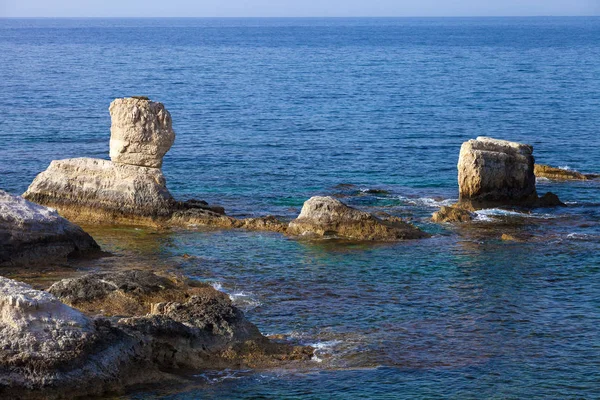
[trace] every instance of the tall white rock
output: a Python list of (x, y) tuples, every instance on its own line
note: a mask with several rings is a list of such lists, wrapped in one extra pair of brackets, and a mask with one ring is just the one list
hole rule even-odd
[(163, 158), (175, 141), (175, 134), (172, 128), (172, 121), (171, 116), (162, 103), (154, 102), (142, 97), (116, 98), (110, 105), (109, 109), (111, 118), (110, 158), (113, 162), (117, 163), (156, 168), (161, 168)]

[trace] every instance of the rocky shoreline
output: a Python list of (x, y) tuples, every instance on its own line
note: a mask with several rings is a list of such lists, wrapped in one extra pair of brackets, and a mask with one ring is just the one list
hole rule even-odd
[[(314, 349), (285, 342), (269, 340), (231, 302), (227, 295), (205, 284), (170, 275), (161, 275), (145, 270), (133, 270), (122, 272), (102, 272), (61, 280), (45, 290), (37, 290), (23, 283), (0, 276), (0, 396), (16, 398), (65, 398), (121, 391), (133, 385), (179, 379), (176, 371), (228, 368), (274, 368), (310, 360)], [(22, 198), (0, 191), (0, 267), (60, 263), (72, 257), (89, 257), (101, 255), (100, 245), (76, 223), (88, 225), (130, 225), (166, 229), (192, 229), (198, 226), (276, 232), (296, 239), (383, 242), (424, 239), (432, 236), (406, 220), (386, 213), (373, 214), (349, 206), (334, 197), (316, 196), (306, 200), (297, 218), (286, 222), (272, 216), (238, 219), (227, 215), (222, 207), (198, 200), (178, 201), (169, 192), (162, 170), (163, 158), (176, 140), (170, 114), (162, 104), (139, 97), (114, 100), (109, 109), (112, 119), (109, 160), (86, 158), (56, 160), (34, 179)], [(435, 223), (467, 224), (475, 219), (476, 211), (487, 208), (528, 209), (566, 206), (551, 192), (539, 197), (535, 178), (562, 180), (589, 180), (597, 177), (535, 164), (532, 146), (480, 136), (461, 145), (458, 166), (459, 200), (455, 205), (441, 207), (430, 219)], [(505, 232), (500, 240), (518, 242), (520, 236)]]
[(228, 368), (246, 368), (261, 369), (310, 360), (313, 348), (269, 340), (233, 305), (227, 296), (208, 285), (183, 279), (161, 276), (145, 271), (128, 271), (117, 273), (99, 273), (57, 282), (46, 291), (35, 290), (28, 285), (0, 276), (0, 344), (0, 396), (8, 398), (68, 398), (98, 395), (108, 392), (117, 393), (133, 385), (176, 379), (175, 371)]

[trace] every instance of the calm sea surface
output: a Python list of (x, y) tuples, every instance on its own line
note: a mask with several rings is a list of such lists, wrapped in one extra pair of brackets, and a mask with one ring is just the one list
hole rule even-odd
[[(177, 138), (163, 165), (169, 188), (177, 198), (199, 198), (225, 206), (230, 215), (241, 217), (273, 214), (292, 219), (306, 199), (315, 194), (337, 195), (350, 204), (369, 211), (384, 211), (410, 219), (435, 236), (426, 240), (383, 245), (301, 242), (277, 234), (236, 231), (200, 231), (161, 233), (129, 228), (89, 229), (99, 242), (125, 263), (132, 259), (148, 268), (168, 268), (210, 283), (228, 293), (265, 334), (283, 334), (293, 341), (317, 346), (317, 358), (303, 371), (210, 371), (194, 377), (189, 387), (137, 391), (125, 398), (222, 399), (279, 398), (498, 398), (599, 398), (600, 388), (600, 181), (566, 183), (538, 182), (538, 191), (555, 191), (570, 207), (526, 212), (484, 211), (472, 227), (441, 227), (426, 220), (433, 211), (457, 198), (456, 165), (461, 142), (482, 135), (530, 143), (539, 162), (590, 172), (600, 172), (600, 18), (487, 19), (0, 19), (0, 188), (19, 195), (53, 159), (87, 156), (107, 159), (110, 122), (107, 105), (115, 98), (141, 94), (164, 103), (172, 115)], [(501, 242), (502, 232), (525, 238), (523, 242)]]

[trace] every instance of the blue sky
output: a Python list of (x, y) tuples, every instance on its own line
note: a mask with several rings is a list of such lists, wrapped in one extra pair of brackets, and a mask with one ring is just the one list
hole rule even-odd
[(600, 0), (160, 0), (94, 0), (0, 0), (0, 16), (7, 17), (192, 17), (292, 17), (315, 16), (319, 17), (348, 16), (520, 16), (543, 15), (557, 16), (580, 15), (600, 15)]

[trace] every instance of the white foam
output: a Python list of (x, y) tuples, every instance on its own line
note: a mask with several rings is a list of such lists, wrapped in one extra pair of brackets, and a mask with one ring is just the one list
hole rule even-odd
[(215, 290), (222, 291), (222, 283), (217, 281), (210, 283), (211, 285)]
[(564, 170), (569, 171), (573, 171), (573, 169), (567, 165), (563, 166), (558, 166), (558, 168)]
[(484, 209), (475, 211), (476, 216), (475, 221), (481, 221), (488, 222), (496, 220), (494, 217), (503, 217), (507, 216), (511, 217), (528, 218), (552, 219), (557, 217), (551, 214), (538, 214), (532, 213), (532, 214), (496, 208), (490, 209)]
[(319, 357), (327, 354), (331, 354), (333, 352), (333, 348), (337, 346), (343, 342), (339, 340), (329, 340), (331, 341), (326, 341), (307, 344), (315, 349), (311, 360), (320, 363), (323, 361), (323, 358)]
[(571, 233), (567, 235), (567, 236), (568, 239), (572, 239), (579, 240), (577, 239), (584, 240), (589, 238), (589, 235), (582, 233)]
[(433, 198), (429, 198), (425, 197), (421, 198), (408, 198), (403, 196), (399, 196), (398, 199), (402, 201), (412, 205), (428, 207), (433, 208), (438, 208), (442, 206), (449, 206), (457, 202), (457, 199), (449, 199), (437, 200)]

